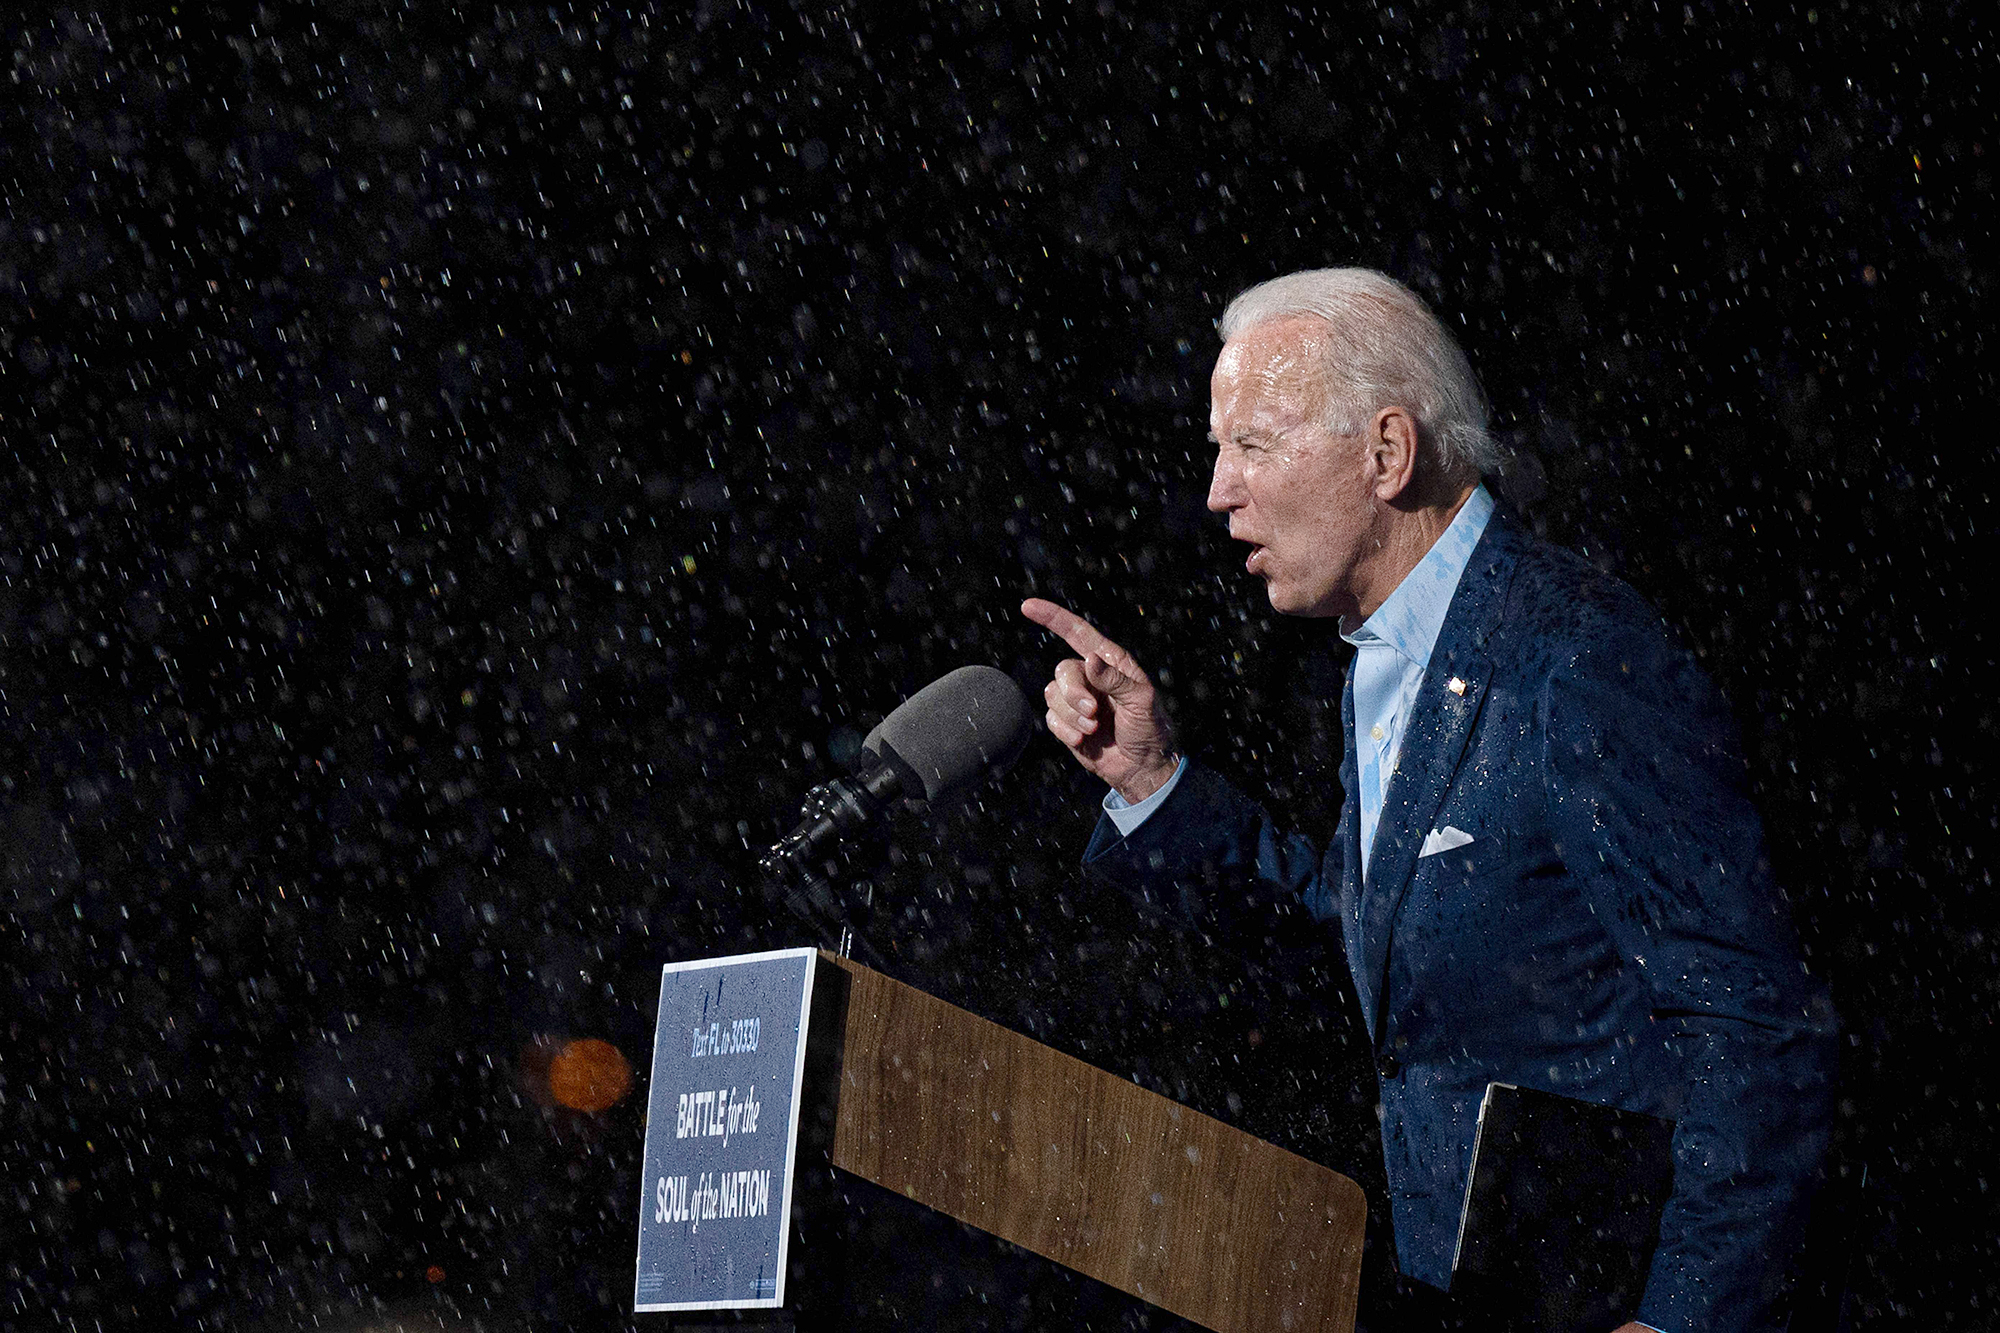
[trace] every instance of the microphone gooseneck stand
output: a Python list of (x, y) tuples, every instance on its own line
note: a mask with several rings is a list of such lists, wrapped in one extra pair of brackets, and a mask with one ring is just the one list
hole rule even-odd
[[(878, 952), (856, 933), (854, 904), (838, 890), (826, 870), (827, 855), (843, 837), (873, 824), (899, 793), (900, 775), (890, 764), (878, 763), (851, 777), (838, 778), (811, 788), (803, 800), (797, 827), (769, 848), (760, 861), (761, 870), (785, 907), (816, 933), (837, 931), (836, 950), (841, 957), (851, 956), (858, 942), (871, 963), (879, 960)], [(865, 881), (860, 906), (864, 913), (872, 908), (873, 884)]]

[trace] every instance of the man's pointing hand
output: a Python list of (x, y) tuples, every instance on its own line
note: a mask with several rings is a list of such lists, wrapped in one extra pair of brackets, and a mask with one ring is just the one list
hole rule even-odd
[(1084, 768), (1112, 786), (1127, 802), (1136, 804), (1151, 795), (1173, 775), (1178, 763), (1170, 722), (1162, 711), (1154, 685), (1132, 657), (1082, 618), (1052, 602), (1033, 597), (1022, 604), (1022, 614), (1062, 638), (1079, 656), (1060, 662), (1044, 692), (1047, 726)]

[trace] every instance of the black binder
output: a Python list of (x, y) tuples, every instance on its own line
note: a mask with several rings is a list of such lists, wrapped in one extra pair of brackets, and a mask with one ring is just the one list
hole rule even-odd
[(1606, 1333), (1636, 1315), (1665, 1203), (1672, 1190), (1671, 1121), (1512, 1085), (1491, 1083), (1482, 1102), (1453, 1270), (1452, 1295), (1505, 1327), (1560, 1333)]

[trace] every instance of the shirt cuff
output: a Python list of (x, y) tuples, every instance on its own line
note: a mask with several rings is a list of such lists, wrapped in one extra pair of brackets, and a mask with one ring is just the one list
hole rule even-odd
[(1153, 793), (1139, 803), (1130, 804), (1114, 789), (1108, 792), (1102, 804), (1103, 813), (1113, 822), (1122, 837), (1129, 837), (1162, 805), (1180, 781), (1189, 761), (1182, 755), (1173, 774)]

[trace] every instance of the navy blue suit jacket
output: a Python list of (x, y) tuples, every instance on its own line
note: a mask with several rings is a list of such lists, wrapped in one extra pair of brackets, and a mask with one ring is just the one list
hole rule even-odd
[[(1675, 1119), (1675, 1185), (1638, 1318), (1671, 1333), (1767, 1327), (1827, 1140), (1835, 1019), (1824, 989), (1805, 972), (1783, 901), (1772, 880), (1733, 727), (1720, 697), (1662, 621), (1632, 589), (1495, 514), (1460, 581), (1407, 726), (1363, 884), (1356, 801), (1346, 801), (1332, 847), (1319, 848), (1196, 762), (1163, 806), (1127, 840), (1101, 820), (1085, 858), (1095, 872), (1159, 889), (1198, 873), (1248, 874), (1298, 898), (1338, 929), (1379, 1067), (1382, 1141), (1400, 1269), (1409, 1276), (1447, 1288), (1479, 1104), (1490, 1080), (1532, 1087)], [(1352, 682), (1344, 694), (1343, 788), (1355, 791)], [(1420, 858), (1426, 834), (1449, 826), (1474, 837), (1466, 846)]]

